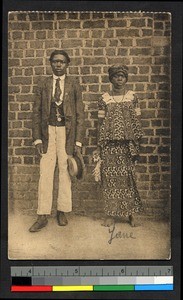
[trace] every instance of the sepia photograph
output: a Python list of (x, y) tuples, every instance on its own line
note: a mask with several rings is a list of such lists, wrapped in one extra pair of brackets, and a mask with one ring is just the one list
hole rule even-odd
[(8, 259), (13, 260), (171, 260), (171, 255), (171, 67), (172, 27), (171, 12), (119, 11), (10, 11), (8, 15)]

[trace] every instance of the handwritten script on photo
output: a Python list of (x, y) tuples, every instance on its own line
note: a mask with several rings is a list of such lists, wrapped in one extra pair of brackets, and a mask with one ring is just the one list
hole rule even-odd
[(108, 243), (111, 244), (113, 243), (111, 242), (115, 239), (136, 239), (136, 237), (135, 237), (133, 232), (128, 232), (116, 231), (115, 222), (109, 229), (110, 239), (109, 237)]

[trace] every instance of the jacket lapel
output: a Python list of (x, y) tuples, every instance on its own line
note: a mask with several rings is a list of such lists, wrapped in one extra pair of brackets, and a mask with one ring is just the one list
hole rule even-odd
[(72, 83), (66, 75), (65, 79), (64, 94), (63, 100), (64, 98), (64, 103), (63, 101), (64, 107), (64, 112), (65, 116), (72, 116), (71, 106), (72, 98), (72, 97), (71, 93), (73, 89), (72, 88)]
[(51, 75), (48, 79), (46, 88), (47, 96), (48, 102), (47, 100), (48, 108), (47, 106), (48, 115), (49, 117), (50, 111), (50, 107), (52, 99), (53, 83), (53, 78)]

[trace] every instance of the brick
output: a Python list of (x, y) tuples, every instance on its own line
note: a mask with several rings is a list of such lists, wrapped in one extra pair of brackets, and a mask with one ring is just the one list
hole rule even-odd
[(41, 22), (32, 22), (32, 29), (35, 30), (44, 30), (48, 29), (51, 30), (55, 29), (53, 27), (53, 22), (49, 21), (51, 22), (48, 21), (48, 22), (43, 21), (45, 22), (39, 21)]
[(36, 57), (44, 57), (45, 55), (45, 54), (44, 50), (36, 50), (35, 53), (36, 53)]
[(62, 20), (64, 21), (61, 21), (58, 23), (59, 27), (59, 29), (65, 29), (65, 28), (69, 29), (73, 29), (80, 28), (80, 22), (78, 21), (68, 21)]
[(137, 82), (135, 81), (140, 82), (147, 82), (148, 80), (148, 76), (142, 75), (133, 75), (135, 76), (131, 75), (128, 80), (130, 82)]
[(29, 57), (34, 57), (34, 50), (26, 50), (25, 53), (26, 58)]
[(162, 125), (162, 124), (161, 120), (151, 120), (151, 123), (152, 127), (161, 127)]
[(160, 103), (160, 108), (162, 108), (169, 109), (170, 107), (170, 102), (166, 100), (165, 101), (161, 100)]
[(27, 40), (33, 40), (34, 38), (34, 33), (36, 32), (24, 32), (24, 39)]
[(90, 31), (88, 30), (84, 30), (86, 31), (79, 31), (79, 37), (85, 39), (90, 37)]
[(170, 172), (170, 167), (168, 166), (162, 166), (161, 169), (162, 172)]
[(156, 137), (151, 137), (150, 140), (150, 144), (159, 144), (160, 140), (160, 138)]
[(118, 55), (125, 56), (129, 55), (128, 54), (128, 49), (124, 49), (120, 48), (118, 50)]
[(162, 65), (160, 64), (165, 65), (163, 64), (167, 65), (165, 64), (170, 64), (170, 58), (166, 56), (165, 57), (161, 56), (163, 57), (155, 57), (155, 64), (159, 64)]
[(93, 46), (96, 47), (106, 47), (107, 43), (107, 40), (103, 39), (94, 39), (94, 41)]
[(165, 163), (165, 164), (170, 162), (170, 157), (168, 156), (161, 156), (160, 159), (161, 163)]
[(32, 147), (28, 147), (22, 148), (24, 147), (20, 148), (16, 148), (15, 150), (15, 154), (18, 155), (34, 155), (35, 153), (35, 149)]
[(26, 94), (30, 93), (31, 87), (29, 86), (21, 86), (21, 93), (24, 93), (22, 94), (26, 93)]
[(13, 146), (22, 146), (22, 139), (13, 139)]
[(103, 37), (106, 38), (110, 38), (114, 37), (114, 30), (110, 29), (109, 30), (105, 30)]
[(64, 30), (57, 30), (55, 33), (55, 37), (58, 39), (64, 38), (66, 33), (66, 31)]
[(78, 67), (70, 67), (69, 70), (69, 74), (79, 75), (79, 72)]
[(25, 66), (32, 66), (43, 65), (43, 58), (36, 58), (32, 59), (34, 58), (31, 58), (27, 59), (22, 59), (22, 65)]
[(84, 66), (80, 68), (81, 72), (82, 75), (86, 74), (90, 74), (90, 67), (89, 67)]
[(42, 41), (36, 40), (38, 41), (30, 41), (30, 48), (33, 48), (34, 50), (37, 49), (43, 49), (44, 47), (43, 46), (44, 42)]
[(169, 154), (170, 152), (170, 147), (166, 146), (159, 146), (158, 149), (158, 153), (161, 153), (159, 154), (163, 153), (164, 155), (164, 153)]
[(164, 23), (162, 22), (154, 22), (154, 29), (157, 30), (163, 30), (164, 28)]
[(44, 75), (44, 67), (35, 67), (34, 69), (35, 75)]
[(10, 103), (9, 106), (9, 110), (11, 111), (15, 111), (19, 110), (19, 104), (17, 103)]
[(136, 41), (137, 47), (146, 47), (151, 46), (152, 42), (151, 38), (137, 38)]
[(70, 38), (77, 38), (78, 36), (78, 30), (67, 30), (67, 37)]
[(144, 166), (137, 164), (136, 167), (136, 172), (141, 173), (146, 173), (147, 172), (147, 168), (148, 167)]
[[(107, 48), (109, 49), (105, 48), (107, 49), (104, 51), (106, 51), (106, 55), (113, 56), (115, 55), (116, 51), (116, 49), (114, 48)], [(119, 50), (118, 49), (118, 51), (119, 51)]]
[(169, 136), (170, 134), (170, 129), (166, 128), (162, 128), (160, 129), (156, 129), (156, 134), (158, 135), (165, 136)]
[(9, 137), (30, 137), (30, 131), (28, 130), (9, 130)]
[(128, 39), (128, 38), (123, 39), (119, 38), (119, 40), (121, 44), (122, 47), (131, 47), (133, 44), (133, 39), (132, 38)]
[(133, 64), (135, 64), (142, 65), (140, 64), (145, 65), (147, 65), (145, 64), (150, 65), (152, 62), (152, 58), (150, 57), (134, 57), (133, 60)]
[(102, 73), (101, 68), (100, 66), (96, 66), (96, 68), (94, 65), (92, 68), (91, 66), (92, 74), (101, 74)]
[(116, 27), (121, 27), (119, 28), (123, 27), (126, 27), (127, 24), (125, 19), (121, 20), (108, 20), (108, 26), (109, 28)]
[(8, 112), (8, 119), (11, 120), (15, 120), (16, 119), (16, 115), (15, 112)]
[(9, 94), (18, 93), (20, 92), (20, 87), (18, 86), (8, 86), (8, 92)]
[(170, 127), (170, 113), (169, 115), (169, 119), (167, 120), (163, 120), (163, 127)]
[(54, 20), (54, 13), (52, 13), (48, 12), (50, 13), (44, 13), (44, 20)]
[(12, 128), (21, 128), (22, 126), (22, 122), (20, 121), (15, 121), (10, 123), (12, 123)]
[(93, 30), (91, 34), (92, 34), (92, 38), (102, 38), (102, 34), (103, 32), (99, 30)]
[(22, 161), (21, 157), (12, 157), (12, 164), (21, 164), (22, 162)]
[(139, 37), (139, 29), (116, 29), (116, 36), (119, 37)]
[(21, 112), (19, 113), (18, 114), (18, 119), (21, 120), (28, 119), (32, 119), (32, 112)]
[(145, 36), (152, 36), (153, 31), (151, 30), (153, 29), (141, 29), (142, 34), (143, 38)]
[(130, 59), (126, 57), (110, 57), (112, 58), (108, 58), (108, 64), (110, 65), (117, 64), (121, 63), (119, 64), (129, 65), (130, 63)]
[(151, 75), (151, 80), (153, 83), (156, 82), (165, 82), (169, 81), (169, 77), (165, 75)]
[(12, 52), (12, 56), (15, 58), (23, 58), (23, 50), (13, 50)]
[(158, 156), (156, 155), (152, 155), (154, 156), (149, 156), (148, 158), (148, 162), (151, 164), (158, 163)]
[(29, 68), (25, 68), (24, 70), (24, 74), (25, 76), (29, 76), (33, 75), (33, 68), (31, 67)]
[(154, 129), (144, 129), (144, 134), (147, 136), (153, 136), (154, 134)]
[(97, 12), (93, 12), (92, 15), (93, 19), (99, 19), (103, 18), (103, 13)]
[(36, 39), (46, 39), (46, 31), (37, 31), (36, 34)]
[(29, 111), (30, 109), (30, 103), (25, 103), (27, 104), (21, 104), (21, 111)]
[(30, 30), (30, 23), (26, 22), (12, 22), (10, 23), (9, 24), (9, 30), (22, 30), (22, 31), (26, 30)]
[(24, 146), (33, 146), (33, 149), (34, 147), (32, 139), (24, 139)]
[(18, 66), (20, 66), (20, 60), (18, 59), (11, 59), (11, 57), (8, 61), (9, 67)]
[(99, 20), (95, 21), (84, 21), (83, 24), (83, 28), (104, 28), (104, 24), (105, 24), (103, 20)]
[(97, 49), (94, 49), (94, 56), (102, 56), (103, 54), (103, 49), (101, 48)]
[(138, 162), (141, 164), (146, 164), (147, 162), (147, 156), (142, 156), (141, 153), (138, 159)]
[(107, 63), (106, 62), (105, 57), (85, 57), (83, 58), (84, 62), (84, 65), (92, 65), (99, 64), (99, 65)]
[(12, 32), (12, 37), (14, 40), (18, 39), (22, 39), (23, 34), (22, 31), (16, 31)]
[(154, 181), (159, 182), (160, 180), (160, 175), (158, 174), (152, 174), (151, 179), (151, 181)]
[(141, 153), (153, 153), (155, 151), (156, 147), (154, 146), (141, 146), (140, 149)]
[(147, 54), (147, 56), (152, 54), (151, 48), (133, 48), (131, 49), (130, 50), (130, 55), (138, 56), (138, 55), (142, 56), (146, 56)]
[(17, 84), (23, 85), (27, 85), (32, 84), (32, 78), (30, 77), (12, 77), (11, 79), (11, 83), (15, 85), (19, 85)]
[(154, 15), (154, 19), (157, 20), (165, 21), (166, 19), (166, 21), (169, 20), (170, 20), (171, 16), (171, 14), (169, 13), (155, 13)]
[(157, 117), (160, 118), (169, 118), (170, 116), (170, 110), (166, 109), (162, 109), (158, 111)]
[(149, 168), (148, 168), (150, 173), (159, 173), (159, 166), (149, 166)]
[(71, 39), (69, 40), (63, 40), (62, 43), (62, 47), (65, 48), (80, 47), (82, 46), (82, 40), (78, 39)]

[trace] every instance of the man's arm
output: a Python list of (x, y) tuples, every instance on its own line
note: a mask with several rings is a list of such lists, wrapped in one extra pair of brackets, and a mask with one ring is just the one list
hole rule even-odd
[(84, 137), (84, 132), (85, 128), (84, 123), (84, 105), (82, 99), (82, 90), (80, 85), (78, 81), (76, 81), (75, 84), (75, 94), (76, 112), (76, 145), (79, 147), (81, 147), (83, 143)]

